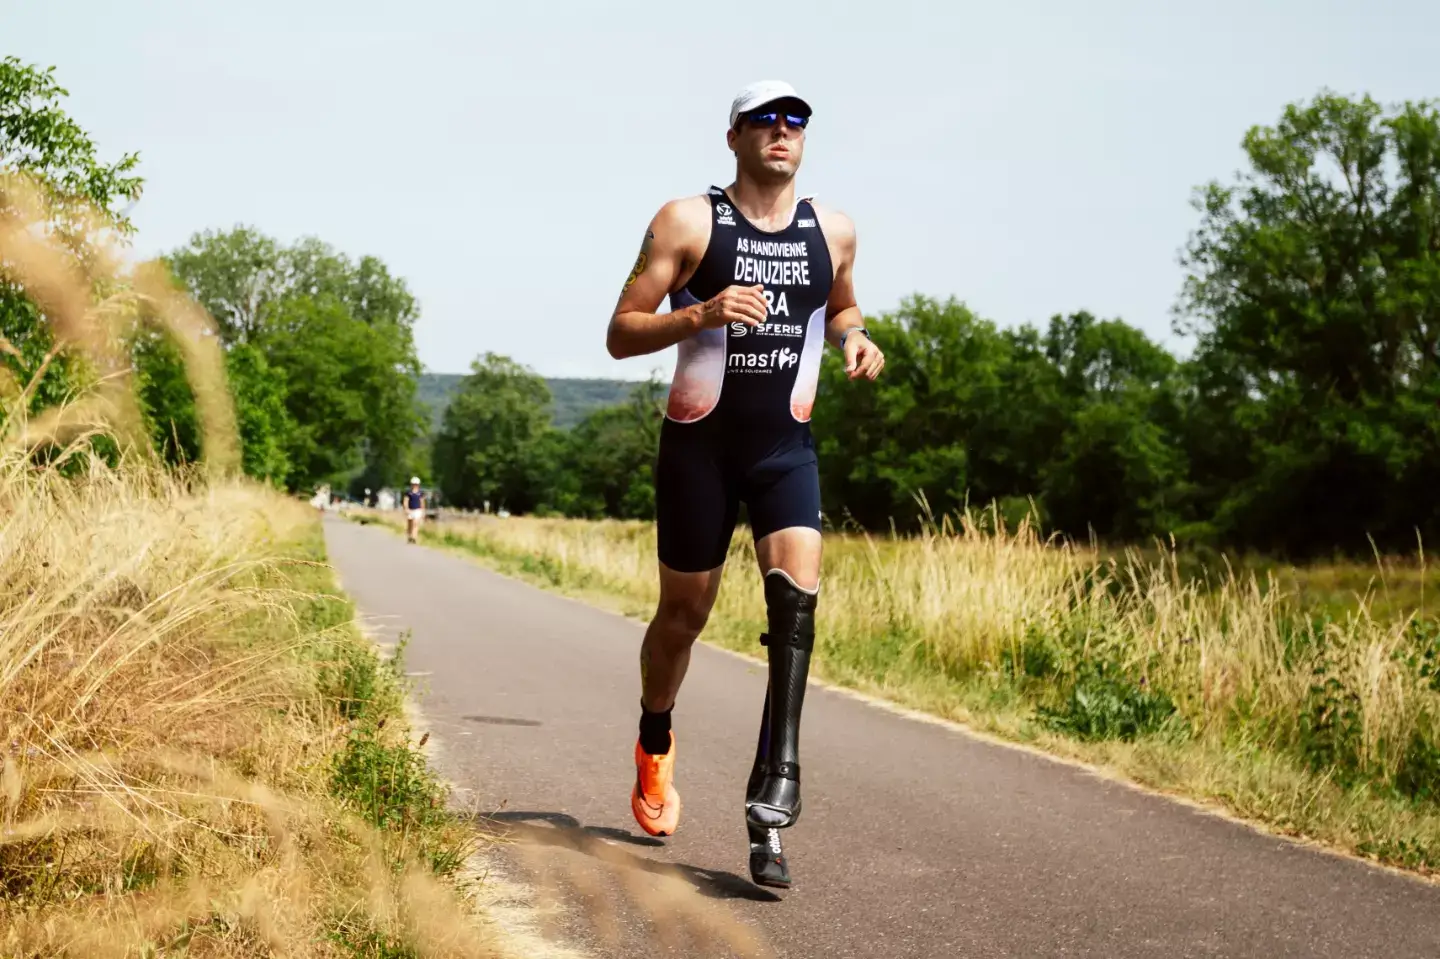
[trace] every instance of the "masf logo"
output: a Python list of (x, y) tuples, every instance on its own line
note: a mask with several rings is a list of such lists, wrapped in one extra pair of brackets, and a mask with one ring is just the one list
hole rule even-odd
[(752, 353), (737, 352), (729, 355), (727, 365), (732, 368), (748, 372), (769, 373), (777, 369), (782, 371), (798, 364), (800, 356), (797, 352), (784, 347), (766, 352)]

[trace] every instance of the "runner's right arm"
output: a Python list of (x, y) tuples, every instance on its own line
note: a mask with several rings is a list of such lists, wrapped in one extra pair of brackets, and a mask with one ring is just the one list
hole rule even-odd
[(677, 280), (693, 271), (704, 254), (709, 238), (710, 203), (705, 196), (668, 202), (652, 219), (635, 265), (618, 300), (607, 332), (607, 347), (612, 357), (618, 359), (659, 352), (706, 328), (721, 327), (730, 322), (743, 322), (752, 326), (764, 321), (768, 311), (760, 286), (731, 286), (706, 302), (661, 315), (655, 312), (666, 296), (680, 285)]

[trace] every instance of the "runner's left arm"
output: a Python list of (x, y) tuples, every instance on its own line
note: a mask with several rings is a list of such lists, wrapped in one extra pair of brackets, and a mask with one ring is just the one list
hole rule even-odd
[(851, 379), (863, 376), (870, 380), (875, 380), (884, 366), (885, 358), (880, 348), (864, 332), (845, 336), (846, 331), (863, 328), (863, 315), (856, 300), (853, 285), (853, 271), (856, 249), (856, 229), (849, 217), (841, 213), (816, 207), (835, 266), (835, 276), (827, 305), (826, 338), (829, 343), (844, 352), (846, 374)]

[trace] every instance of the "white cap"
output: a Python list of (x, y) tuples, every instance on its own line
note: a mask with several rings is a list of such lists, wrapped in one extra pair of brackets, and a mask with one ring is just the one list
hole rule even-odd
[(418, 485), (420, 482), (419, 476), (412, 476), (409, 483)]
[(768, 103), (783, 99), (795, 99), (802, 104), (807, 116), (812, 110), (808, 102), (801, 98), (790, 84), (780, 80), (764, 80), (748, 85), (734, 98), (730, 111), (730, 126), (733, 128), (740, 114)]

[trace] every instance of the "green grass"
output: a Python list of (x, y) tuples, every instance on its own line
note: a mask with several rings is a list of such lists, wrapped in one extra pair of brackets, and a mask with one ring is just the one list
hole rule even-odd
[[(422, 752), (429, 733), (415, 740), (404, 715), (404, 703), (412, 691), (404, 673), (405, 638), (387, 658), (355, 629), (353, 603), (337, 588), (332, 572), (324, 565), (323, 535), (316, 525), (296, 550), (303, 562), (289, 569), (290, 586), (310, 598), (299, 601), (299, 618), (311, 635), (329, 637), (327, 642), (311, 650), (317, 685), (328, 706), (348, 728), (342, 745), (327, 759), (329, 793), (347, 810), (391, 840), (385, 844), (387, 869), (397, 877), (416, 864), (438, 879), (452, 881), (479, 841), (473, 830), (449, 809), (449, 792)], [(363, 959), (408, 959), (421, 956), (421, 945), (403, 931), (377, 929), (371, 919), (348, 914), (335, 916), (326, 934), (331, 941)]]
[(1267, 555), (1184, 550), (1174, 554), (1152, 547), (1102, 551), (1102, 559), (1119, 563), (1134, 561), (1150, 565), (1173, 562), (1181, 577), (1211, 584), (1226, 581), (1232, 572), (1241, 576), (1255, 575), (1263, 588), (1274, 589), (1288, 596), (1296, 608), (1309, 615), (1341, 619), (1363, 607), (1376, 619), (1393, 620), (1415, 615), (1424, 620), (1440, 615), (1440, 568), (1419, 552), (1412, 556), (1336, 557), (1299, 566)]

